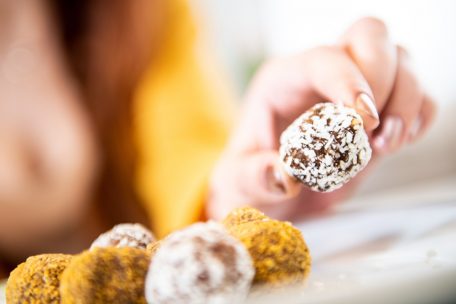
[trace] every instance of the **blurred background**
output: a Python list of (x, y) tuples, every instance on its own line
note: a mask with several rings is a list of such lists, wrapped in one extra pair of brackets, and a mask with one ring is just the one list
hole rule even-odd
[(238, 93), (242, 93), (252, 69), (265, 57), (289, 55), (311, 47), (334, 43), (343, 32), (354, 22), (364, 16), (374, 16), (383, 20), (389, 28), (392, 39), (409, 50), (415, 64), (417, 73), (439, 102), (445, 103), (454, 102), (456, 94), (456, 87), (454, 83), (456, 71), (456, 61), (454, 57), (456, 46), (456, 2), (449, 0), (432, 1), (428, 0), (407, 0), (391, 2), (352, 0), (342, 1), (332, 0), (312, 1), (290, 0), (279, 1), (273, 0), (230, 1), (216, 0), (192, 0), (195, 11), (206, 25), (201, 27), (205, 31), (213, 48), (224, 62), (237, 86)]

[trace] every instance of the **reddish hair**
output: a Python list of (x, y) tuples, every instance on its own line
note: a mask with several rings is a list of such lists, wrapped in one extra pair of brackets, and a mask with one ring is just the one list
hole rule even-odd
[(96, 200), (101, 212), (106, 216), (106, 225), (132, 221), (147, 223), (146, 213), (142, 209), (134, 184), (134, 180), (137, 161), (133, 132), (133, 112), (132, 99), (135, 88), (150, 60), (159, 40), (163, 18), (163, 7), (158, 0), (137, 0), (133, 1), (115, 0), (111, 1), (101, 0), (50, 0), (55, 13), (56, 20), (61, 36), (62, 47), (65, 52), (68, 63), (83, 94), (85, 105), (91, 116), (99, 145), (102, 162), (96, 196)]

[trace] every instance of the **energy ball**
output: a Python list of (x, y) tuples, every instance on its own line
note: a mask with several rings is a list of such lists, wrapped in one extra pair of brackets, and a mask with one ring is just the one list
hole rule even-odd
[(265, 214), (258, 210), (254, 208), (246, 206), (247, 207), (243, 207), (237, 208), (233, 210), (227, 215), (223, 221), (223, 225), (228, 228), (234, 226), (244, 223), (255, 221), (259, 221), (269, 219)]
[(160, 248), (161, 244), (162, 241), (158, 241), (148, 244), (146, 249), (148, 253), (151, 257), (153, 257), (158, 249)]
[(61, 254), (45, 254), (29, 257), (25, 262), (19, 265), (16, 269), (12, 271), (7, 282), (6, 289), (6, 299), (7, 303), (15, 304), (31, 303), (35, 304), (56, 303), (60, 303), (61, 298), (59, 290), (61, 275), (71, 260), (73, 256)]
[(301, 181), (315, 191), (322, 192), (329, 192), (337, 189), (346, 183), (365, 167), (371, 158), (372, 151), (369, 144), (367, 135), (363, 127), (362, 117), (356, 113), (354, 109), (331, 103), (318, 103), (299, 117), (282, 133), (280, 140), (280, 157), (286, 172)]
[(255, 275), (253, 283), (258, 286), (259, 285), (282, 286), (288, 284), (297, 284), (305, 282), (311, 268), (311, 257), (307, 246), (300, 231), (292, 226), (289, 222), (283, 222), (275, 220), (249, 222), (231, 227), (230, 232), (233, 236), (240, 240), (248, 250), (252, 258), (255, 269)]
[(110, 230), (100, 235), (91, 245), (91, 249), (99, 247), (132, 247), (136, 248), (145, 249), (150, 244), (155, 241), (155, 237), (153, 236), (152, 232), (140, 224), (120, 224), (115, 226)]
[(149, 254), (143, 249), (127, 247), (120, 248), (112, 247), (105, 248), (95, 248), (89, 251), (84, 252), (78, 256), (74, 257), (63, 274), (61, 280), (60, 289), (62, 304), (77, 303), (81, 304), (114, 303), (146, 303), (144, 292), (146, 274), (149, 266), (150, 260)]
[(152, 261), (146, 280), (146, 297), (149, 304), (173, 303), (206, 304), (243, 303), (249, 291), (254, 273), (252, 261), (246, 248), (226, 231), (222, 225), (214, 222), (198, 223), (173, 233), (163, 240)]

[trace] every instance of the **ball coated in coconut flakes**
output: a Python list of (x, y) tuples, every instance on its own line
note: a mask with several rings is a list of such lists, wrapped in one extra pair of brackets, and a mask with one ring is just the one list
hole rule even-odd
[(100, 235), (91, 245), (91, 249), (95, 248), (114, 247), (120, 248), (125, 247), (131, 247), (135, 248), (146, 249), (148, 245), (154, 242), (155, 238), (151, 231), (150, 231), (141, 224), (127, 224), (120, 224), (115, 226), (110, 230)]
[(339, 188), (346, 183), (364, 168), (370, 160), (372, 152), (368, 141), (368, 137), (364, 129), (362, 118), (354, 109), (331, 103), (318, 103), (299, 117), (282, 133), (280, 140), (280, 158), (283, 163), (285, 171), (315, 191), (322, 192), (330, 192)]
[(164, 303), (183, 303), (190, 304), (205, 303), (209, 304), (242, 303), (248, 294), (254, 274), (253, 264), (250, 255), (242, 243), (230, 235), (221, 224), (213, 222), (199, 223), (190, 226), (185, 229), (175, 232), (162, 241), (151, 263), (146, 281), (146, 298), (149, 303), (159, 304)]

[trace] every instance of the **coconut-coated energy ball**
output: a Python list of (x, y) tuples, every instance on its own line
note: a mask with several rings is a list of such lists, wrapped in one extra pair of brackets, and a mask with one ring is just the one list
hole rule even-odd
[(35, 304), (60, 303), (61, 299), (59, 289), (61, 275), (71, 260), (73, 256), (61, 254), (44, 254), (30, 257), (23, 263), (19, 265), (16, 269), (12, 271), (7, 282), (6, 289), (6, 297), (7, 303), (13, 304), (17, 303), (22, 304), (26, 303)]
[(227, 215), (223, 221), (223, 225), (228, 228), (234, 226), (244, 223), (255, 221), (259, 221), (269, 219), (265, 214), (258, 210), (254, 208), (246, 206), (247, 207), (241, 207), (234, 209)]
[(155, 238), (151, 231), (150, 231), (141, 224), (131, 224), (127, 223), (125, 224), (120, 224), (115, 226), (110, 230), (100, 235), (91, 245), (91, 249), (99, 247), (131, 247), (144, 249), (151, 243), (155, 241)]
[(299, 117), (282, 133), (280, 140), (280, 157), (286, 172), (301, 181), (315, 191), (324, 192), (329, 192), (337, 189), (346, 183), (365, 167), (371, 158), (372, 151), (369, 144), (367, 135), (363, 127), (362, 117), (356, 113), (354, 109), (331, 103), (318, 103)]
[(307, 246), (300, 231), (292, 226), (289, 222), (283, 222), (275, 220), (267, 220), (263, 221), (254, 221), (241, 224), (236, 226), (232, 226), (229, 230), (232, 235), (241, 241), (248, 250), (252, 258), (254, 264), (255, 270), (254, 284), (259, 285), (267, 284), (277, 286), (288, 284), (298, 284), (304, 282), (310, 271), (311, 267), (311, 257)]
[(163, 240), (151, 263), (146, 282), (146, 296), (149, 304), (173, 303), (178, 304), (217, 304), (242, 303), (246, 297), (250, 288), (254, 272), (252, 261), (245, 247), (227, 232), (221, 224), (213, 222), (194, 224), (182, 230), (173, 233)]
[(104, 248), (95, 248), (89, 251), (86, 251), (75, 257), (64, 272), (61, 279), (60, 290), (62, 300), (62, 304), (78, 303), (79, 304), (117, 303), (121, 304), (132, 303), (146, 303), (144, 292), (144, 287), (145, 279), (150, 260), (149, 255), (145, 249), (141, 249), (129, 247), (118, 248), (114, 247), (108, 247)]

